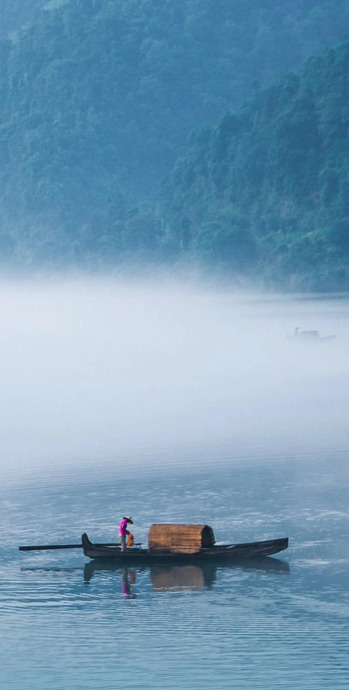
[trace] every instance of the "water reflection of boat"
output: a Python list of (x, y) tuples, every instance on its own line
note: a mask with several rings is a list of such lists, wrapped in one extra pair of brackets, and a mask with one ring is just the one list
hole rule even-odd
[(243, 559), (260, 558), (277, 553), (288, 548), (288, 538), (285, 538), (238, 544), (214, 545), (203, 548), (198, 546), (198, 550), (187, 552), (172, 548), (150, 549), (135, 547), (123, 551), (118, 547), (97, 545), (92, 543), (86, 534), (82, 534), (82, 545), (85, 556), (95, 560), (116, 561), (122, 564), (134, 564), (138, 563), (151, 564), (169, 563), (176, 564), (199, 564), (210, 561), (216, 564), (241, 561)]
[(236, 564), (236, 567), (239, 567), (245, 570), (258, 570), (266, 572), (290, 573), (290, 567), (288, 562), (280, 560), (276, 558), (268, 557), (263, 558), (255, 558), (247, 559)]
[(287, 336), (290, 340), (304, 342), (318, 342), (331, 341), (337, 337), (334, 335), (324, 336), (320, 336), (319, 331), (313, 330), (301, 331), (299, 327), (297, 327), (292, 335)]
[(154, 591), (179, 591), (185, 589), (189, 589), (193, 591), (197, 591), (210, 588), (214, 583), (216, 579), (216, 567), (213, 565), (202, 566), (194, 565), (184, 565), (182, 566), (176, 566), (153, 568), (150, 569), (150, 579), (152, 587)]
[(84, 580), (87, 585), (96, 573), (114, 572), (124, 578), (126, 573), (133, 573), (134, 580), (137, 574), (149, 571), (151, 585), (155, 591), (190, 589), (194, 590), (209, 589), (216, 581), (218, 572), (230, 570), (256, 570), (273, 573), (290, 573), (290, 567), (288, 563), (275, 558), (266, 557), (257, 559), (244, 559), (233, 564), (207, 564), (159, 566), (138, 566), (131, 569), (112, 561), (91, 561), (85, 564), (84, 571)]
[(94, 575), (97, 573), (113, 572), (122, 576), (123, 582), (127, 581), (131, 572), (131, 579), (136, 580), (136, 575), (149, 571), (150, 580), (153, 590), (158, 591), (187, 589), (196, 590), (207, 589), (212, 586), (216, 578), (216, 567), (212, 565), (201, 566), (197, 565), (185, 565), (146, 567), (142, 567), (128, 568), (117, 563), (109, 562), (92, 561), (85, 564), (84, 573), (84, 577), (85, 583), (89, 583)]

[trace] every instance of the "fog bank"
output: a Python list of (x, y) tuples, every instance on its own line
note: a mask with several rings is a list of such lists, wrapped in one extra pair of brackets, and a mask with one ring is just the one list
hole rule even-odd
[[(134, 284), (92, 279), (36, 283), (12, 282), (0, 284), (0, 410), (1, 426), (0, 449), (4, 474), (30, 472), (39, 467), (49, 468), (72, 463), (105, 460), (122, 464), (124, 457), (147, 463), (147, 457), (181, 457), (181, 449), (197, 448), (197, 455), (215, 455), (215, 449), (224, 446), (231, 456), (258, 448), (275, 454), (288, 449), (343, 448), (348, 446), (347, 424), (349, 396), (348, 325), (349, 299), (311, 299), (247, 296), (225, 292), (165, 285)], [(302, 329), (318, 329), (321, 335), (336, 334), (336, 339), (328, 342), (298, 343), (285, 337), (298, 326)]]

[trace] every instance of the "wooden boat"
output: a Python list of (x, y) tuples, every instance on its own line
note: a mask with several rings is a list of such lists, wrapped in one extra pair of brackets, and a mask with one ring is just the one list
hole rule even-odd
[(219, 563), (237, 562), (244, 559), (254, 559), (260, 557), (265, 557), (282, 551), (288, 548), (288, 538), (284, 538), (255, 542), (237, 544), (215, 545), (201, 548), (195, 552), (175, 551), (170, 548), (154, 549), (149, 549), (137, 547), (131, 547), (122, 552), (120, 547), (95, 545), (91, 542), (86, 532), (82, 536), (82, 545), (85, 556), (91, 559), (117, 562), (121, 564), (176, 563), (197, 563), (211, 561)]

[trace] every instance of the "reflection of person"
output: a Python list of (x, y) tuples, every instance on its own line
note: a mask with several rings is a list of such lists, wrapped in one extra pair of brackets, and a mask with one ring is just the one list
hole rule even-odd
[(129, 571), (127, 567), (123, 569), (122, 584), (122, 592), (125, 599), (136, 598), (136, 594), (131, 591), (131, 585), (134, 585), (136, 581), (136, 575), (135, 571)]
[(124, 551), (126, 550), (126, 536), (131, 534), (130, 533), (128, 529), (127, 531), (127, 524), (133, 524), (133, 521), (131, 517), (125, 517), (125, 515), (120, 523), (119, 529), (119, 533), (121, 545), (121, 550)]

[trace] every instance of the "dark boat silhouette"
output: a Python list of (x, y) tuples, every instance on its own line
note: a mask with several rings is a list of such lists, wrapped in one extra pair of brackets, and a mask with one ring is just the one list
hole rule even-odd
[(289, 542), (288, 538), (275, 539), (256, 542), (208, 546), (199, 548), (193, 552), (188, 552), (166, 548), (148, 549), (137, 547), (129, 548), (122, 552), (121, 547), (95, 545), (90, 540), (86, 532), (82, 536), (82, 545), (85, 557), (99, 561), (113, 561), (122, 564), (134, 564), (141, 563), (145, 564), (160, 563), (189, 563), (194, 564), (198, 563), (213, 562), (217, 564), (235, 562), (245, 559), (254, 559), (269, 556), (287, 549)]
[(336, 335), (320, 336), (319, 331), (315, 330), (307, 330), (303, 331), (298, 327), (296, 327), (293, 334), (287, 336), (289, 340), (300, 342), (319, 342), (330, 341), (336, 338)]

